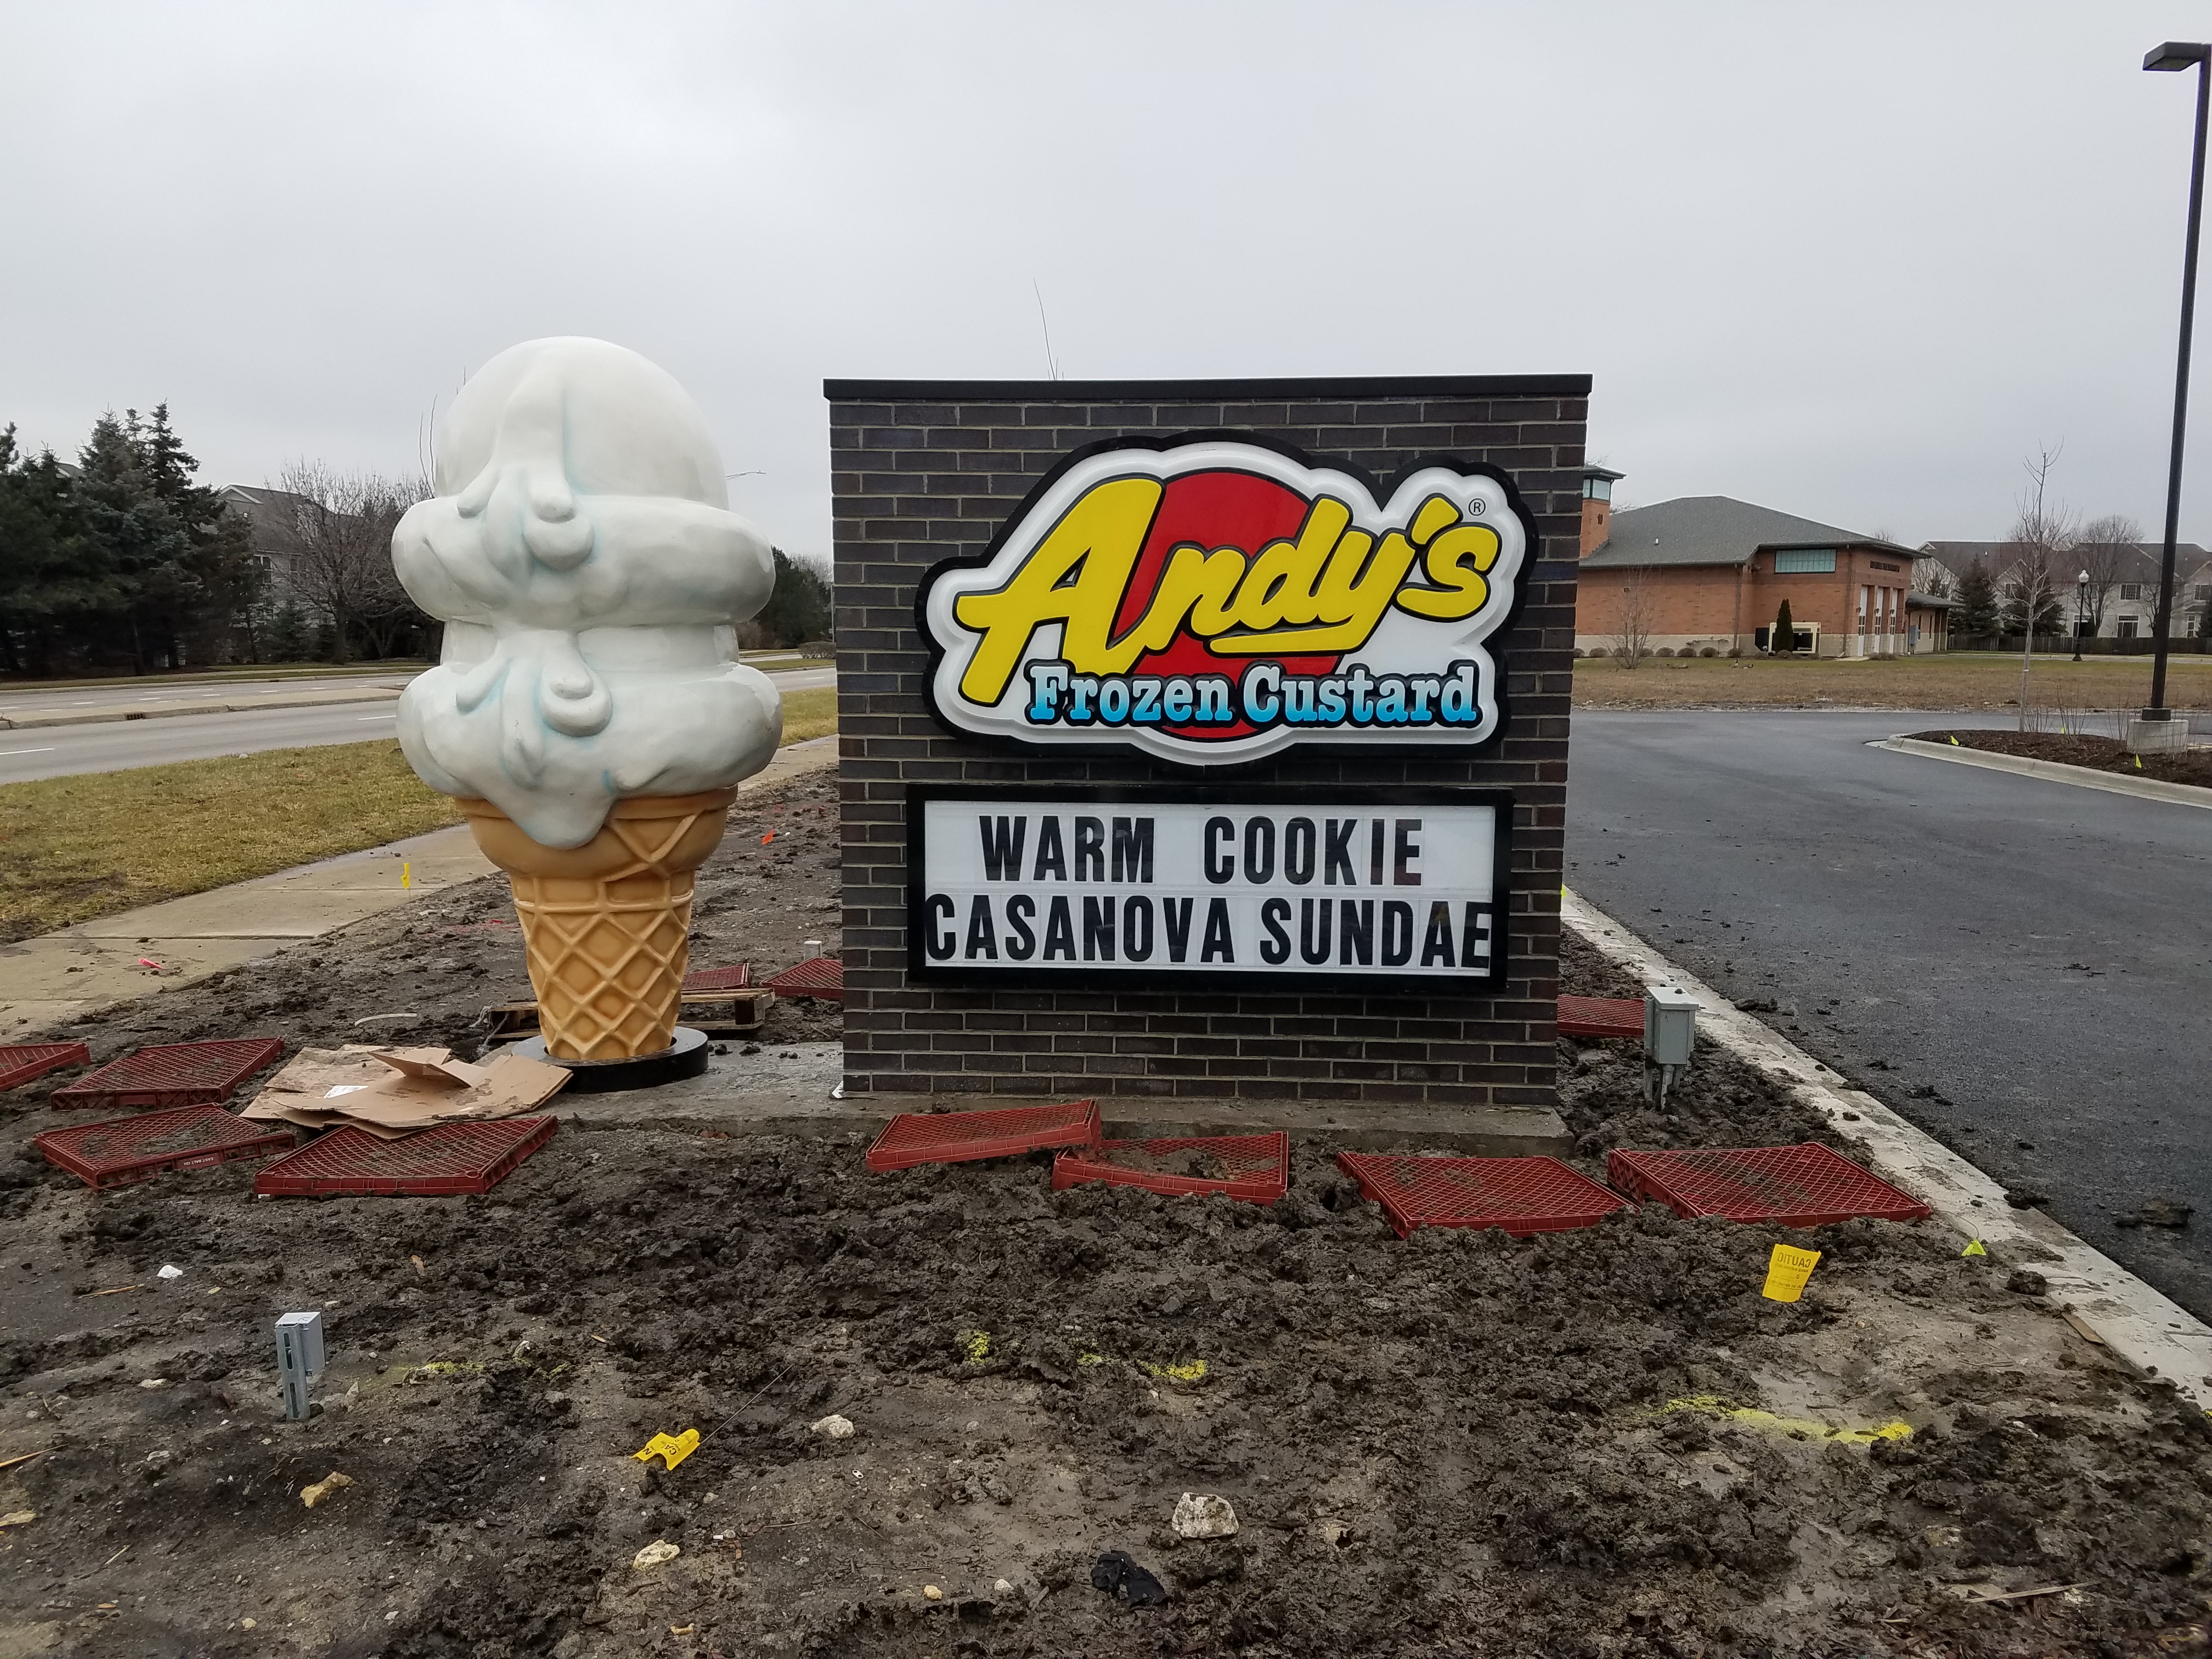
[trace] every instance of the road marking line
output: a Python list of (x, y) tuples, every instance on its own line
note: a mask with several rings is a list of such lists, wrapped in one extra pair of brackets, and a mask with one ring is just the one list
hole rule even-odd
[(396, 714), (383, 714), (368, 716), (357, 717), (357, 720), (370, 721), (391, 719), (396, 719)]
[(0, 757), (9, 757), (54, 751), (54, 745), (47, 747), (10, 751), (0, 751)]

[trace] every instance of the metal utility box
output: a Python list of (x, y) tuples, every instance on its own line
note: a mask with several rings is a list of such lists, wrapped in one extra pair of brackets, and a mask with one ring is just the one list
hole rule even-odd
[(277, 1356), (287, 1419), (300, 1420), (308, 1417), (307, 1378), (325, 1370), (325, 1358), (323, 1326), (319, 1311), (287, 1313), (276, 1322)]
[(1647, 1060), (1655, 1065), (1686, 1067), (1691, 1060), (1695, 1042), (1698, 1002), (1686, 993), (1671, 987), (1646, 988), (1644, 1040)]

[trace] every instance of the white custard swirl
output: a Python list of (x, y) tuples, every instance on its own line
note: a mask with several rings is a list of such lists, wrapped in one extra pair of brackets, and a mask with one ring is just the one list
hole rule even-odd
[(781, 703), (768, 678), (734, 661), (732, 625), (760, 610), (774, 584), (773, 555), (759, 532), (727, 509), (720, 460), (701, 412), (674, 380), (636, 353), (597, 340), (554, 337), (503, 351), (465, 386), (441, 426), (434, 497), (410, 508), (393, 534), (394, 568), (417, 605), (447, 623), (441, 664), (410, 684), (399, 702), (398, 738), (412, 767), (429, 787), (458, 796), (489, 799), (543, 845), (572, 848), (591, 839), (620, 796), (688, 793), (728, 785), (766, 765), (781, 738)]

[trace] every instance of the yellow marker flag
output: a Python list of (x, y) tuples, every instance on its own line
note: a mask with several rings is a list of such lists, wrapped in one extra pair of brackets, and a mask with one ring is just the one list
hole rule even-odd
[(404, 890), (411, 889), (411, 860), (403, 860), (401, 884)]
[(666, 1469), (672, 1470), (698, 1449), (700, 1442), (699, 1434), (696, 1428), (684, 1431), (680, 1436), (672, 1437), (665, 1433), (656, 1433), (643, 1449), (632, 1455), (638, 1461), (648, 1462), (655, 1455), (662, 1456)]
[(1777, 1243), (1773, 1248), (1762, 1295), (1766, 1298), (1786, 1303), (1798, 1302), (1822, 1253)]
[(1986, 1257), (1988, 1254), (1982, 1242), (1978, 1238), (1972, 1240), (1961, 1253), (1962, 1256), (1970, 1257)]

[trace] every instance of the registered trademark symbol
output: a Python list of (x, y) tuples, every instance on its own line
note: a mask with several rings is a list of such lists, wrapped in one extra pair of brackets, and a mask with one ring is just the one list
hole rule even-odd
[(1486, 513), (1486, 501), (1479, 496), (1468, 501), (1467, 513), (1469, 517), (1480, 518)]

